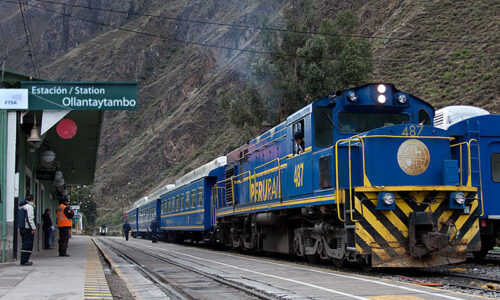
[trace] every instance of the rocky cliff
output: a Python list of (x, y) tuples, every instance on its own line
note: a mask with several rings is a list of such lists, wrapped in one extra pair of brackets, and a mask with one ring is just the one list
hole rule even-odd
[[(64, 0), (27, 1), (28, 15), (42, 77), (55, 80), (133, 80), (139, 82), (139, 110), (134, 112), (106, 112), (103, 124), (97, 174), (94, 189), (101, 208), (101, 216), (108, 214), (123, 203), (127, 206), (158, 184), (167, 182), (195, 167), (232, 149), (243, 142), (241, 134), (221, 117), (222, 112), (214, 100), (217, 88), (241, 85), (249, 75), (247, 62), (259, 55), (230, 49), (259, 49), (258, 40), (261, 30), (249, 27), (214, 25), (206, 22), (252, 25), (266, 24), (279, 27), (281, 18), (280, 11), (289, 1), (142, 0), (112, 1), (77, 0), (66, 6), (55, 4)], [(333, 18), (338, 11), (351, 9), (359, 18), (362, 26), (356, 34), (371, 41), (374, 49), (374, 66), (373, 81), (392, 82), (399, 88), (425, 99), (437, 107), (452, 104), (469, 104), (481, 106), (493, 112), (500, 113), (498, 44), (499, 30), (497, 13), (500, 7), (497, 1), (402, 1), (316, 0), (316, 9), (321, 16)], [(2, 0), (0, 4), (0, 23), (9, 52), (5, 68), (22, 73), (32, 73), (32, 65), (26, 51), (24, 31), (17, 1)], [(204, 22), (186, 22), (187, 18)]]

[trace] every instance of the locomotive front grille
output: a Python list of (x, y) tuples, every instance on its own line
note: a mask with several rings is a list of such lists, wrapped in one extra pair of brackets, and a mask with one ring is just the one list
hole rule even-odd
[(478, 218), (480, 211), (475, 192), (469, 192), (466, 197), (472, 200), (469, 214), (459, 210), (448, 210), (447, 192), (423, 191), (413, 192), (396, 192), (395, 210), (377, 210), (377, 192), (356, 192), (354, 196), (356, 227), (355, 233), (356, 253), (371, 255), (373, 267), (423, 267), (458, 262), (465, 260), (467, 252), (479, 249), (479, 222)]

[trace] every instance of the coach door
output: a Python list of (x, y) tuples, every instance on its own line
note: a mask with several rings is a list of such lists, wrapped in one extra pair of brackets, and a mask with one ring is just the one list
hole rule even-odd
[[(284, 198), (298, 196), (311, 193), (312, 191), (312, 177), (311, 154), (311, 141), (310, 130), (306, 130), (310, 127), (310, 118), (302, 118), (291, 125), (291, 134), (292, 152), (290, 157), (288, 158), (287, 163), (285, 180), (282, 180), (282, 194)], [(302, 132), (304, 137), (303, 151), (301, 152), (299, 147), (293, 139), (293, 136), (298, 132)]]
[(500, 202), (496, 199), (498, 199), (498, 191), (500, 191), (500, 142), (494, 142), (489, 144), (487, 148), (487, 156), (485, 157), (481, 156), (482, 165), (486, 168), (487, 171), (483, 172), (485, 178), (482, 178), (483, 188), (484, 208), (485, 212), (489, 217), (491, 219), (500, 219)]

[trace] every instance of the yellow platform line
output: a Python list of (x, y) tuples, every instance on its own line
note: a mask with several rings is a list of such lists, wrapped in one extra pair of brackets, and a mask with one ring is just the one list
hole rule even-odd
[(87, 239), (87, 256), (85, 268), (85, 276), (84, 295), (84, 299), (114, 299), (110, 291), (102, 266), (96, 247), (93, 242), (89, 239)]

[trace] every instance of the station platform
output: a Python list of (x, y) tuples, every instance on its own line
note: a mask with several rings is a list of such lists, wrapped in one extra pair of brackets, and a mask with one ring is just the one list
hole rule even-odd
[(96, 247), (90, 238), (85, 236), (73, 236), (70, 240), (68, 250), (69, 257), (59, 257), (56, 242), (54, 249), (44, 250), (33, 254), (29, 260), (33, 262), (33, 266), (20, 266), (19, 262), (0, 264), (0, 299), (113, 299), (109, 289)]

